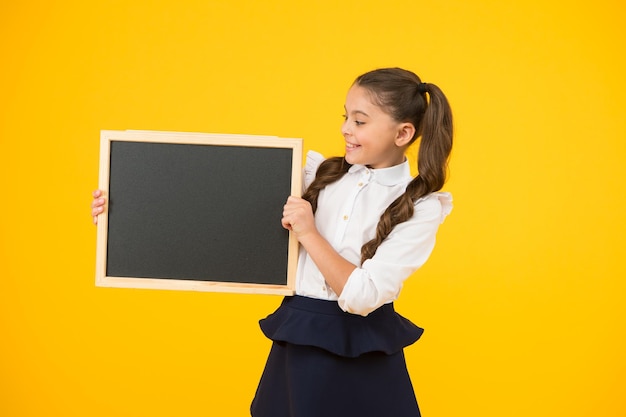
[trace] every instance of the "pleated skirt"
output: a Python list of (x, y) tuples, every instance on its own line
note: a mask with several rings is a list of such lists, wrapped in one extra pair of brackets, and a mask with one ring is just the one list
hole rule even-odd
[(387, 304), (364, 317), (343, 312), (338, 306), (336, 301), (327, 301), (298, 296), (285, 298), (279, 308), (268, 317), (260, 321), (261, 330), (273, 342), (268, 359), (251, 406), (251, 416), (259, 417), (419, 417), (420, 413), (410, 378), (407, 371), (403, 349), (418, 340), (424, 331), (394, 311), (393, 304)]

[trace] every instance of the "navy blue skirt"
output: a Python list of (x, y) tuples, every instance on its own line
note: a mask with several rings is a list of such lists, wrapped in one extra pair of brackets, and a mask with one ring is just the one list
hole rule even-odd
[(273, 344), (251, 408), (252, 417), (419, 417), (420, 413), (406, 366), (403, 348), (418, 340), (423, 330), (395, 312), (392, 304), (387, 304), (364, 317), (343, 312), (335, 301), (327, 301), (298, 296), (285, 298), (279, 308), (271, 315), (260, 321), (261, 329)]

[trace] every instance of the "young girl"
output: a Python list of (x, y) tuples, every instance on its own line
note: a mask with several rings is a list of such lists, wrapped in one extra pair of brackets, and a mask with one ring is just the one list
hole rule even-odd
[[(251, 408), (253, 417), (417, 417), (420, 413), (404, 360), (403, 348), (417, 341), (423, 330), (395, 312), (393, 305), (405, 280), (427, 260), (434, 246), (437, 229), (451, 209), (451, 195), (439, 191), (444, 185), (452, 142), (452, 115), (447, 99), (436, 85), (423, 82), (412, 72), (397, 68), (373, 70), (358, 77), (347, 94), (342, 132), (345, 142), (345, 156), (326, 159), (314, 152), (308, 152), (305, 167), (305, 192), (301, 198), (290, 196), (284, 207), (282, 225), (296, 236), (301, 245), (296, 282), (296, 296), (286, 298), (275, 312), (260, 322), (261, 329), (273, 344)], [(418, 175), (413, 179), (404, 152), (419, 138)], [(91, 207), (95, 222), (105, 202), (97, 190)]]

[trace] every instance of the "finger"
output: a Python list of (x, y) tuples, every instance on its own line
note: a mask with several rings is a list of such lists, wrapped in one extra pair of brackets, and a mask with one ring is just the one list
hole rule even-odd
[(289, 220), (287, 220), (284, 216), (283, 219), (281, 221), (282, 227), (290, 231), (292, 230), (292, 226)]
[(296, 213), (299, 211), (299, 208), (296, 206), (289, 205), (284, 207), (283, 214), (284, 217), (287, 217)]
[(296, 212), (297, 212), (298, 208), (296, 205), (290, 204), (286, 204), (283, 208), (283, 217), (288, 217), (292, 215)]
[(105, 199), (103, 198), (97, 198), (99, 199), (94, 199), (91, 204), (91, 207), (94, 208), (99, 207), (105, 204)]
[(289, 201), (287, 201), (285, 205), (284, 204), (283, 208), (285, 211), (293, 208), (294, 207), (294, 203)]
[(294, 205), (301, 204), (304, 200), (298, 197), (293, 196), (289, 196), (286, 202), (286, 205)]

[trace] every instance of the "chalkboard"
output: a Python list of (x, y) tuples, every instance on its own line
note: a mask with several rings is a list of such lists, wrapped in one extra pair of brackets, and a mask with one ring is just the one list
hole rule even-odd
[(279, 294), (290, 295), (294, 293), (298, 243), (281, 225), (282, 209), (289, 195), (301, 195), (302, 139), (260, 136), (143, 131), (101, 131), (100, 179), (99, 186), (107, 199), (106, 211), (98, 220), (96, 286), (112, 287)]

